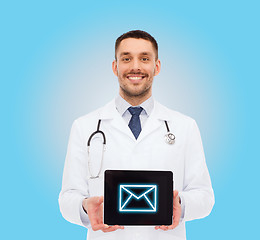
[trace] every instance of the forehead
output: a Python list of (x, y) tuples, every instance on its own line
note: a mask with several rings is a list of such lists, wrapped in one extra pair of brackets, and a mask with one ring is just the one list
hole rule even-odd
[(119, 53), (119, 55), (124, 52), (127, 52), (131, 54), (136, 55), (140, 54), (144, 52), (149, 53), (153, 55), (155, 55), (155, 51), (151, 42), (147, 40), (143, 39), (128, 38), (123, 40), (122, 40), (117, 50), (117, 56)]

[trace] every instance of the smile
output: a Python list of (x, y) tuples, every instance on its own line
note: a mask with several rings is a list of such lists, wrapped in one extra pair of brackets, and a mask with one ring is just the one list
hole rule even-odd
[(142, 77), (128, 77), (128, 79), (133, 80), (140, 80), (144, 78)]
[(139, 76), (141, 75), (138, 76), (134, 75), (136, 76), (131, 75), (126, 77), (133, 83), (137, 83), (141, 82), (144, 77), (145, 79), (145, 76)]

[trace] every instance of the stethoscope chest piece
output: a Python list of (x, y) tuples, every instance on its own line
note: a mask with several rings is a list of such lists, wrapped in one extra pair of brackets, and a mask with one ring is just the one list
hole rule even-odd
[(169, 132), (165, 135), (165, 139), (166, 143), (170, 144), (174, 144), (175, 140), (175, 135)]
[(167, 134), (165, 135), (165, 139), (166, 143), (170, 144), (174, 144), (175, 140), (175, 135), (174, 134), (170, 132), (169, 125), (168, 127), (167, 121), (164, 121), (167, 129)]

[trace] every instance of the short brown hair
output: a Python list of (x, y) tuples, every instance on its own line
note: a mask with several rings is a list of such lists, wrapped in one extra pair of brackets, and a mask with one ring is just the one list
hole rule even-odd
[(144, 31), (138, 30), (134, 30), (127, 32), (123, 34), (119, 37), (117, 39), (115, 43), (115, 58), (116, 60), (116, 56), (117, 50), (122, 40), (129, 38), (142, 39), (147, 40), (151, 42), (155, 50), (156, 54), (156, 61), (158, 58), (158, 45), (155, 39), (148, 33)]

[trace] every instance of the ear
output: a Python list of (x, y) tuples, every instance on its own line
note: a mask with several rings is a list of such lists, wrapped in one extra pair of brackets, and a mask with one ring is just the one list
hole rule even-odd
[(157, 76), (160, 72), (161, 67), (161, 63), (159, 59), (156, 61), (155, 71), (154, 75)]
[(115, 75), (118, 76), (117, 67), (117, 62), (115, 59), (112, 63), (112, 69)]

